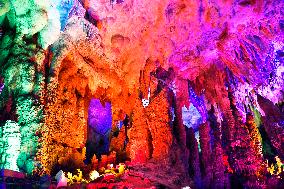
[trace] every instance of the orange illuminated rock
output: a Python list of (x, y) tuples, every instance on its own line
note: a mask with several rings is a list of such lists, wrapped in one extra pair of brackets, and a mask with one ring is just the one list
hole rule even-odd
[(170, 123), (169, 112), (169, 104), (167, 96), (167, 90), (163, 89), (157, 96), (153, 98), (149, 106), (150, 107), (146, 107), (146, 115), (148, 119), (147, 121), (149, 130), (150, 132), (150, 139), (152, 139), (152, 157), (155, 159), (159, 160), (163, 159), (167, 159), (167, 158), (169, 154), (169, 150), (173, 142), (172, 129), (169, 124)]
[(147, 119), (145, 115), (145, 111), (143, 107), (140, 99), (136, 99), (136, 105), (133, 110), (133, 118), (132, 127), (129, 131), (129, 143), (130, 157), (133, 163), (143, 163), (147, 161), (150, 158), (151, 154), (150, 149), (151, 151), (151, 143), (150, 132), (147, 123)]

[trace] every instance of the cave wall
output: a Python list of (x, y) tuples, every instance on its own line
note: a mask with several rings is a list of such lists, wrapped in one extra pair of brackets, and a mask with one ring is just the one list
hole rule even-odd
[[(242, 184), (249, 187), (266, 185), (258, 180), (264, 177), (275, 156), (283, 157), (283, 19), (283, 1), (194, 1), (172, 0), (151, 2), (145, 1), (102, 2), (96, 0), (76, 1), (63, 0), (61, 1), (12, 0), (0, 2), (0, 63), (1, 67), (0, 94), (0, 104), (1, 146), (7, 146), (0, 150), (2, 168), (10, 168), (9, 162), (5, 159), (11, 147), (7, 140), (14, 137), (20, 142), (20, 149), (14, 153), (17, 158), (17, 163), (13, 162), (13, 169), (31, 173), (49, 172), (70, 160), (75, 161), (77, 167), (81, 166), (85, 155), (84, 146), (87, 139), (88, 106), (91, 98), (98, 98), (102, 102), (112, 102), (113, 126), (112, 131), (116, 129), (116, 122), (123, 119), (125, 114), (130, 116), (132, 122), (127, 134), (129, 140), (124, 150), (126, 132), (120, 129), (118, 136), (111, 141), (110, 149), (126, 153), (126, 157), (137, 163), (146, 163), (151, 160), (168, 163), (174, 166), (182, 165), (179, 169), (187, 170), (197, 187), (217, 187), (229, 186), (229, 179), (234, 180), (243, 179)], [(200, 154), (193, 131), (183, 126), (182, 107), (189, 108), (190, 104), (194, 104), (202, 117), (202, 124), (194, 129), (199, 131)], [(143, 100), (150, 103), (144, 107)], [(265, 165), (268, 158), (270, 165)]]

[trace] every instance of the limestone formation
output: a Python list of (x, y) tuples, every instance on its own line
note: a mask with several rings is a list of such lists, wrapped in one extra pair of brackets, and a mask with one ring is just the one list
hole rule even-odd
[[(54, 176), (60, 170), (72, 172), (81, 167), (83, 174), (88, 174), (90, 168), (99, 168), (98, 173), (103, 173), (101, 166), (122, 161), (132, 170), (128, 178), (147, 178), (145, 187), (154, 184), (156, 188), (168, 186), (199, 188), (281, 188), (283, 184), (283, 171), (279, 168), (284, 160), (283, 100), (284, 72), (284, 26), (283, 15), (284, 4), (282, 0), (267, 1), (257, 0), (220, 1), (166, 0), (162, 1), (114, 0), (107, 1), (97, 0), (0, 0), (0, 168), (10, 169), (27, 173), (30, 179), (47, 174)], [(99, 103), (101, 111), (96, 111), (93, 116), (90, 110), (93, 98)], [(185, 114), (189, 115), (195, 119), (185, 119)], [(165, 186), (157, 185), (164, 182)], [(151, 176), (154, 171), (158, 173)]]

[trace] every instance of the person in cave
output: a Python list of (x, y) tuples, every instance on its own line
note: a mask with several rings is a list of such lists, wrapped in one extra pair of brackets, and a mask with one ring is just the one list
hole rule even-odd
[(126, 115), (123, 121), (123, 125), (125, 126), (125, 138), (123, 150), (127, 149), (126, 148), (126, 146), (129, 141), (128, 135), (127, 134), (127, 130), (129, 127), (129, 122), (130, 120), (128, 115), (126, 113)]

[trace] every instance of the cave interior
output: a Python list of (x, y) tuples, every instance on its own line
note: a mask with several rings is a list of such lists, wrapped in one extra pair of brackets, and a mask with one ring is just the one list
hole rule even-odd
[(242, 189), (284, 188), (284, 0), (164, 0), (160, 1), (140, 0), (0, 0), (0, 187), (51, 188), (144, 188)]

